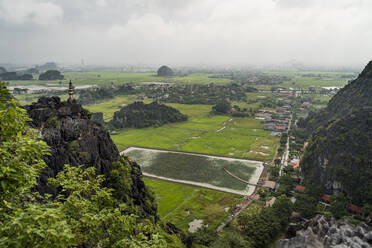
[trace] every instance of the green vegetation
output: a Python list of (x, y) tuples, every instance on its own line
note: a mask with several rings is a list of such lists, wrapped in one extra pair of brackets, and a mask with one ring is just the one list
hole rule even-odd
[(252, 175), (254, 175), (257, 180), (257, 172), (259, 164), (256, 162), (241, 160), (227, 160), (223, 158), (213, 158), (192, 154), (187, 154), (171, 152), (166, 152), (154, 150), (137, 148), (134, 148), (125, 153), (139, 164), (140, 164), (143, 172), (152, 175), (178, 180), (184, 180), (192, 182), (209, 184), (218, 187), (244, 193), (248, 192), (248, 185), (227, 174), (224, 170), (225, 168), (235, 175), (239, 175), (240, 178), (247, 181), (252, 181)]
[(188, 224), (195, 219), (202, 219), (204, 224), (208, 224), (211, 229), (218, 227), (216, 226), (230, 213), (225, 211), (225, 208), (230, 208), (234, 206), (243, 199), (239, 196), (230, 194), (206, 189), (178, 184), (154, 179), (144, 178), (145, 183), (156, 192), (156, 196), (159, 206), (159, 213), (164, 221), (170, 221), (180, 228), (185, 231), (188, 229)]
[(120, 110), (121, 106), (124, 105), (132, 103), (137, 100), (136, 96), (130, 95), (132, 96), (119, 96), (115, 97), (112, 99), (106, 100), (97, 104), (83, 106), (87, 109), (92, 113), (97, 112), (102, 112), (105, 120), (109, 120), (113, 118), (114, 112)]
[[(258, 121), (251, 119), (237, 119), (229, 122), (227, 127), (219, 132), (200, 129), (197, 127), (210, 128), (218, 124), (209, 120), (208, 123), (190, 123), (180, 124), (180, 128), (175, 124), (167, 125), (157, 128), (147, 128), (139, 130), (133, 129), (123, 129), (118, 135), (112, 135), (112, 138), (120, 150), (124, 149), (131, 146), (138, 146), (186, 151), (192, 152), (196, 151), (202, 153), (258, 160), (268, 160), (272, 158), (275, 152), (279, 138), (269, 136), (270, 132), (259, 129), (250, 129), (248, 128), (257, 125)], [(212, 120), (217, 121), (218, 119)]]
[(187, 120), (187, 116), (180, 113), (177, 109), (155, 102), (148, 104), (141, 102), (135, 102), (121, 108), (120, 111), (115, 112), (113, 120), (108, 123), (109, 126), (115, 128), (129, 128), (127, 127), (141, 128), (153, 126), (161, 126), (167, 123), (183, 122)]
[(272, 159), (277, 148), (279, 138), (270, 136), (270, 132), (264, 130), (260, 121), (250, 118), (233, 118), (230, 120), (228, 116), (219, 115), (215, 116), (210, 114), (211, 105), (198, 105), (168, 104), (167, 105), (175, 108), (189, 117), (187, 122), (168, 124), (158, 128), (145, 128), (140, 130), (134, 129), (122, 129), (119, 134), (112, 135), (112, 138), (120, 150), (124, 149), (131, 146), (137, 146), (195, 152), (225, 156), (258, 160), (267, 160)]
[[(30, 121), (23, 109), (19, 108), (17, 102), (12, 98), (1, 83), (0, 88), (0, 176), (1, 180), (0, 195), (0, 247), (65, 247), (74, 246), (111, 247), (183, 247), (178, 237), (165, 233), (155, 221), (156, 211), (152, 219), (138, 217), (139, 209), (135, 206), (133, 197), (129, 194), (134, 179), (128, 173), (130, 169), (128, 161), (123, 158), (115, 163), (110, 175), (106, 178), (102, 175), (96, 175), (94, 167), (83, 168), (83, 166), (75, 167), (65, 165), (63, 171), (59, 172), (55, 178), (49, 178), (48, 184), (55, 189), (56, 195), (41, 195), (31, 189), (36, 185), (41, 171), (46, 165), (42, 159), (42, 155), (47, 155), (48, 148), (45, 143), (41, 141), (37, 131), (29, 128), (26, 121)], [(145, 200), (145, 208), (155, 209), (153, 200), (149, 194)], [(116, 192), (101, 185), (109, 185), (120, 190), (120, 194), (125, 194), (127, 198), (115, 196)], [(120, 183), (120, 188), (116, 187), (116, 183)], [(124, 185), (120, 179), (125, 181)]]
[(281, 75), (286, 76), (290, 78), (290, 80), (286, 80), (281, 83), (276, 85), (280, 87), (298, 87), (302, 88), (317, 87), (326, 87), (343, 86), (347, 84), (348, 80), (352, 79), (356, 74), (353, 72), (327, 72), (305, 71), (285, 71), (281, 72), (265, 72), (265, 74), (272, 75)]

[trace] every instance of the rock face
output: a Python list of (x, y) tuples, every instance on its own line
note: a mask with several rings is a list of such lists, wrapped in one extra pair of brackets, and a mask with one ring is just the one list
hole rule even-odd
[(88, 111), (82, 108), (79, 104), (63, 102), (57, 97), (41, 97), (37, 102), (25, 107), (32, 120), (31, 126), (40, 129), (43, 137), (51, 149), (51, 155), (45, 158), (48, 167), (44, 171), (39, 190), (44, 193), (46, 181), (47, 177), (54, 177), (57, 173), (63, 169), (64, 164), (68, 164), (76, 166), (83, 164), (96, 167), (99, 174), (106, 174), (110, 169), (110, 164), (118, 159), (119, 153), (115, 145), (112, 141), (108, 133), (98, 124), (90, 120), (91, 115)]
[(346, 221), (342, 222), (336, 222), (334, 219), (328, 220), (323, 216), (317, 216), (312, 219), (302, 224), (302, 229), (298, 231), (294, 237), (287, 239), (283, 239), (278, 241), (275, 247), (278, 248), (339, 248), (345, 248), (349, 247), (354, 248), (365, 248), (372, 247), (372, 230), (368, 225), (363, 224), (356, 226)]
[(160, 126), (166, 123), (185, 121), (187, 120), (187, 116), (181, 114), (178, 110), (168, 106), (154, 102), (149, 104), (145, 104), (142, 102), (136, 102), (124, 107), (119, 111), (114, 113), (114, 117), (110, 124), (115, 128), (122, 128), (127, 127), (142, 128), (152, 126)]
[(330, 121), (350, 115), (351, 113), (367, 107), (372, 107), (372, 62), (371, 60), (357, 78), (341, 89), (330, 101), (326, 108), (319, 112), (311, 114), (304, 125), (303, 125), (310, 133), (322, 125), (326, 125)]
[(95, 112), (97, 113), (92, 113), (91, 116), (91, 120), (96, 122), (97, 123), (101, 124), (102, 126), (104, 125), (104, 121), (103, 114), (102, 112)]
[(174, 74), (173, 70), (169, 67), (165, 65), (164, 65), (160, 67), (157, 72), (157, 75), (161, 77), (169, 77), (174, 75)]
[(372, 197), (369, 192), (372, 187), (372, 151), (372, 111), (366, 109), (354, 112), (344, 118), (336, 120), (323, 127), (317, 129), (314, 133), (311, 140), (308, 145), (301, 161), (301, 169), (308, 180), (317, 185), (323, 185), (325, 190), (330, 193), (346, 192), (353, 202), (360, 206), (366, 203), (372, 203)]
[(303, 172), (306, 180), (310, 183), (322, 185), (328, 194), (337, 193), (341, 191), (346, 192), (348, 196), (354, 203), (362, 207), (365, 204), (372, 204), (372, 196), (369, 192), (372, 185), (372, 138), (372, 60), (360, 74), (358, 78), (339, 91), (330, 101), (327, 107), (323, 110), (310, 116), (301, 127), (305, 128), (312, 133), (311, 139), (306, 149), (301, 162), (301, 169)]
[[(121, 188), (116, 189), (119, 200), (125, 202), (129, 201), (137, 206), (142, 215), (150, 216), (156, 216), (156, 205), (152, 206), (148, 202), (152, 202), (152, 197), (149, 197), (148, 192), (141, 178), (142, 173), (138, 164), (120, 156), (117, 148), (111, 139), (109, 133), (104, 129), (102, 125), (94, 121), (90, 120), (91, 114), (80, 105), (73, 102), (61, 102), (58, 97), (42, 97), (35, 103), (24, 107), (32, 119), (31, 126), (35, 128), (39, 129), (45, 141), (50, 147), (50, 155), (45, 157), (44, 159), (48, 166), (43, 171), (39, 180), (36, 190), (42, 193), (55, 193), (51, 188), (47, 186), (47, 179), (50, 177), (55, 177), (63, 168), (65, 164), (69, 164), (73, 166), (83, 165), (86, 167), (96, 167), (96, 174), (103, 174), (109, 178), (112, 169), (116, 168), (116, 178), (112, 179), (112, 184), (108, 181), (110, 185), (116, 185)], [(120, 161), (128, 167), (129, 175), (124, 174), (122, 175), (118, 172), (117, 161)], [(122, 185), (128, 183), (130, 189), (123, 191)]]
[(63, 80), (64, 78), (64, 76), (57, 70), (50, 70), (46, 71), (46, 72), (39, 75), (39, 80)]

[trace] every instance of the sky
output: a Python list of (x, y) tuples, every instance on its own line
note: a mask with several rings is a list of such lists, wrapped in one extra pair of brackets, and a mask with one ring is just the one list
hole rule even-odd
[(258, 65), (283, 64), (296, 61), (309, 65), (340, 66), (362, 66), (372, 59), (372, 1), (368, 0), (0, 0), (0, 63), (19, 63), (38, 64), (50, 61), (61, 63), (80, 63), (102, 65), (133, 65), (137, 64), (152, 65), (162, 64), (175, 65)]

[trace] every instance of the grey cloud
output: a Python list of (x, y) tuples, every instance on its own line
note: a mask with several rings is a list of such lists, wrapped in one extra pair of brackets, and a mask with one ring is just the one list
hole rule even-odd
[[(164, 63), (191, 64), (263, 64), (280, 63), (294, 59), (310, 64), (338, 65), (363, 64), (369, 59), (372, 52), (372, 31), (369, 27), (372, 23), (372, 2), (363, 0), (262, 0), (258, 1), (248, 0), (193, 0), (187, 1), (173, 0), (38, 0), (0, 0), (0, 31), (2, 38), (0, 45), (1, 62), (16, 62), (39, 63), (50, 60), (69, 63), (79, 62), (82, 57), (89, 64), (135, 64), (140, 63), (151, 64)], [(16, 4), (24, 4), (22, 9)]]

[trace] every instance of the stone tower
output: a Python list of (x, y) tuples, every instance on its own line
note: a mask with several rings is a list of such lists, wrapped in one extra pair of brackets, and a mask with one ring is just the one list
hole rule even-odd
[(70, 79), (69, 86), (69, 91), (68, 89), (69, 97), (68, 102), (72, 103), (74, 100), (74, 85), (73, 87), (72, 83)]

